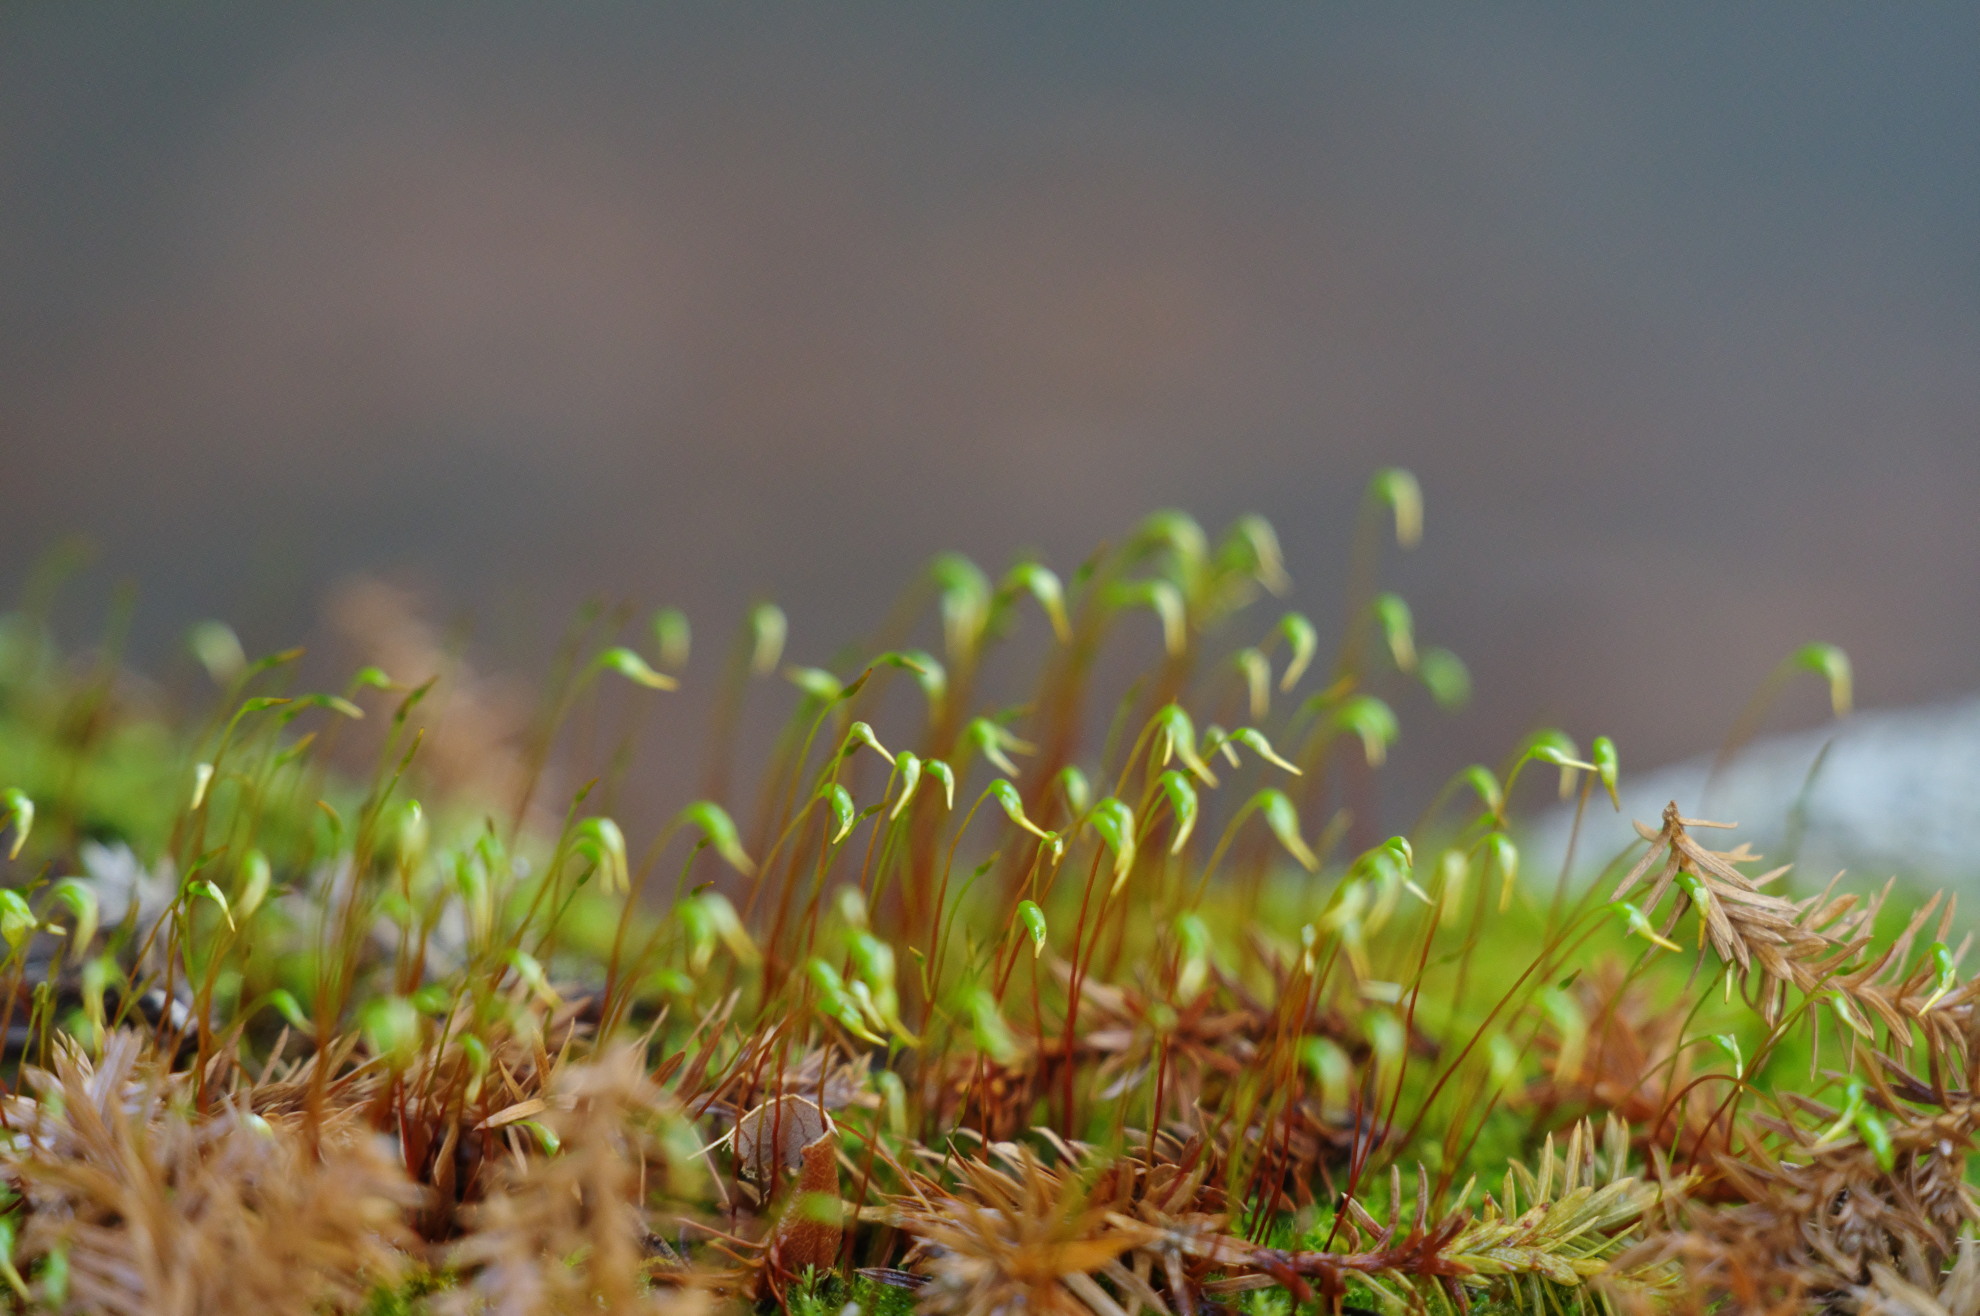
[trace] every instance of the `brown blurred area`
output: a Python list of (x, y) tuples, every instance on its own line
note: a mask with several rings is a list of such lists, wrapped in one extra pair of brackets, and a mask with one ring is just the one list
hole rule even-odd
[[(1425, 546), (1391, 568), (1425, 635), (1471, 661), (1481, 698), (1468, 715), (1406, 722), (1405, 781), (1492, 757), (1536, 721), (1617, 737), (1628, 765), (1662, 762), (1711, 746), (1774, 660), (1809, 638), (1839, 642), (1856, 658), (1861, 703), (1887, 706), (1973, 689), (1980, 668), (1980, 10), (1800, 6), (888, 7), (98, 7), (15, 4), (0, 12), (0, 587), (12, 591), (47, 546), (76, 533), (99, 546), (90, 583), (137, 582), (139, 654), (161, 655), (197, 617), (224, 616), (261, 650), (319, 634), (333, 588), (364, 573), (414, 582), (443, 622), (469, 618), (480, 669), (533, 671), (582, 597), (682, 604), (697, 624), (697, 669), (711, 667), (750, 600), (774, 596), (791, 613), (793, 658), (816, 663), (868, 629), (930, 553), (955, 547), (994, 567), (1028, 545), (1062, 569), (1154, 507), (1184, 506), (1213, 527), (1253, 509), (1278, 525), (1304, 608), (1330, 616), (1361, 482), (1380, 464), (1415, 468), (1429, 502)], [(1822, 715), (1813, 688), (1782, 707), (1781, 726)]]

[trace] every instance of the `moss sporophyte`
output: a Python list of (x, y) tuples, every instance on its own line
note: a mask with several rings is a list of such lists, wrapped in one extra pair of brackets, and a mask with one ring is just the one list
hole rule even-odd
[[(1966, 1155), (1976, 1124), (1975, 994), (1951, 903), (1805, 884), (1670, 808), (1594, 883), (1522, 862), (1521, 819), (1537, 808), (1615, 809), (1622, 757), (1613, 741), (1542, 727), (1431, 795), (1402, 836), (1377, 830), (1377, 777), (1412, 719), (1464, 704), (1470, 675), (1384, 579), (1383, 562), (1425, 533), (1423, 492), (1405, 471), (1376, 475), (1348, 535), (1350, 576), (1324, 612), (1287, 610), (1293, 580), (1271, 525), (1245, 516), (1219, 534), (1165, 510), (1066, 573), (1028, 556), (998, 575), (952, 553), (931, 564), (872, 651), (823, 662), (775, 604), (759, 601), (704, 671), (680, 610), (587, 609), (567, 636), (533, 719), (501, 718), (483, 683), (389, 590), (365, 596), (393, 656), (315, 693), (300, 650), (253, 659), (221, 622), (188, 633), (208, 695), (170, 710), (100, 665), (67, 662), (36, 610), (0, 621), (0, 922), (7, 1091), (0, 1101), (0, 1281), (17, 1309), (98, 1312), (698, 1312), (768, 1303), (802, 1313), (1389, 1310), (1980, 1310)], [(703, 702), (710, 743), (659, 746), (700, 789), (656, 811), (637, 733), (654, 699)], [(1734, 756), (1785, 684), (1816, 678), (1847, 708), (1848, 660), (1818, 644), (1769, 673), (1725, 744)], [(765, 708), (787, 719), (765, 746), (745, 733)]]

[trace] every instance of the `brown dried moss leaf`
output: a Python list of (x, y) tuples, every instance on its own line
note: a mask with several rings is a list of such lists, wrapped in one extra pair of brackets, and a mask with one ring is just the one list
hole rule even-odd
[(15, 1122), (26, 1133), (26, 1147), (9, 1164), (29, 1207), (21, 1254), (26, 1260), (65, 1247), (69, 1255), (71, 1303), (82, 1310), (129, 1316), (311, 1315), (356, 1308), (375, 1284), (394, 1282), (403, 1272), (407, 1212), (421, 1197), (376, 1138), (346, 1121), (324, 1129), (314, 1154), (294, 1117), (263, 1118), (235, 1105), (194, 1121), (182, 1076), (167, 1075), (137, 1035), (121, 1032), (108, 1037), (101, 1062), (93, 1064), (74, 1048), (58, 1053), (52, 1074), (30, 1074), (43, 1096), (37, 1104), (16, 1103)]
[(450, 1249), (449, 1261), (470, 1276), (461, 1290), (445, 1295), (444, 1310), (506, 1316), (559, 1316), (563, 1313), (611, 1313), (615, 1316), (692, 1316), (708, 1309), (712, 1299), (678, 1270), (664, 1277), (677, 1288), (655, 1286), (663, 1267), (649, 1254), (646, 1200), (669, 1191), (670, 1177), (689, 1167), (671, 1164), (659, 1134), (674, 1112), (648, 1078), (637, 1050), (627, 1048), (558, 1071), (544, 1122), (559, 1138), (559, 1151), (499, 1169), (484, 1201), (464, 1212), (472, 1231)]

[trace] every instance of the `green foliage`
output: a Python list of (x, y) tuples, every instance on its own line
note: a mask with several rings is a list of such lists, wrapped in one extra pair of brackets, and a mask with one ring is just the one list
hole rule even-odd
[(849, 1282), (834, 1271), (810, 1271), (786, 1294), (785, 1309), (793, 1316), (842, 1316), (850, 1303), (864, 1316), (910, 1316), (914, 1309), (913, 1291), (879, 1283), (857, 1274)]

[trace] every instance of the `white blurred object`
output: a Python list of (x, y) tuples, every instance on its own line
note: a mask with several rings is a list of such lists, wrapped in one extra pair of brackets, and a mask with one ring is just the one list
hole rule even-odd
[(170, 858), (161, 858), (156, 871), (146, 868), (129, 846), (120, 841), (109, 845), (86, 840), (80, 845), (79, 858), (83, 873), (98, 898), (100, 923), (106, 930), (122, 925), (134, 906), (137, 910), (136, 927), (146, 930), (162, 916), (178, 892), (176, 871)]
[[(1675, 800), (1682, 815), (1739, 824), (1736, 832), (1715, 834), (1714, 849), (1746, 842), (1773, 864), (1795, 862), (1799, 889), (1845, 869), (1859, 879), (1880, 881), (1894, 873), (1921, 884), (1980, 887), (1980, 698), (1916, 708), (1862, 713), (1809, 732), (1760, 740), (1743, 749), (1710, 783), (1711, 755), (1633, 776), (1624, 764), (1619, 815), (1598, 788), (1588, 800), (1574, 859), (1574, 876), (1585, 882), (1634, 842), (1632, 818), (1655, 828), (1665, 804)], [(1534, 875), (1559, 872), (1573, 819), (1572, 807), (1550, 811), (1526, 835)]]

